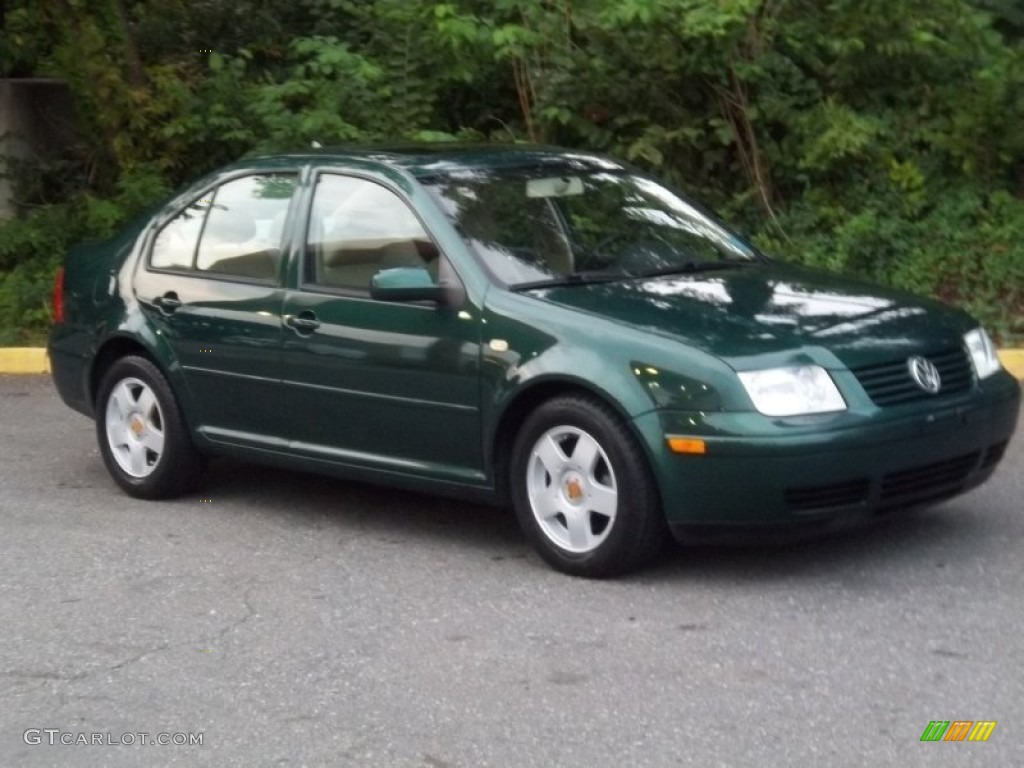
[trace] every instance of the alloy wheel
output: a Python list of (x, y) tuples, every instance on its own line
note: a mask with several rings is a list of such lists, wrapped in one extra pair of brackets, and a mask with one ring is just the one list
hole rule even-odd
[(576, 427), (565, 425), (548, 429), (533, 445), (527, 465), (527, 494), (533, 514), (544, 535), (561, 549), (580, 554), (591, 552), (603, 543), (613, 528), (619, 505), (615, 473), (604, 449), (592, 435)]
[(107, 401), (105, 419), (105, 431), (111, 454), (121, 469), (133, 478), (146, 478), (156, 469), (164, 452), (165, 440), (163, 413), (155, 393), (147, 384), (137, 378), (125, 378), (118, 382), (111, 391)]

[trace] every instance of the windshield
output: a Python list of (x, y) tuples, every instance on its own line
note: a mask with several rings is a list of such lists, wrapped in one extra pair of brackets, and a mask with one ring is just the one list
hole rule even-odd
[(511, 288), (575, 279), (613, 279), (689, 270), (756, 260), (757, 251), (708, 215), (651, 179), (626, 173), (566, 171), (564, 176), (551, 169), (517, 169), (502, 171), (462, 171), (430, 180), (425, 184), (437, 202), (495, 276)]

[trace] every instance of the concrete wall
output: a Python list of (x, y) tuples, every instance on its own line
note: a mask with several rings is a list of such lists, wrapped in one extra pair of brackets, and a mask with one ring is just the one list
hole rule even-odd
[[(56, 80), (28, 78), (24, 79), (0, 79), (0, 157), (26, 158), (35, 156), (42, 157), (58, 152), (65, 146), (74, 141), (74, 109), (72, 97), (66, 84)], [(0, 177), (0, 219), (13, 216), (15, 211), (11, 198), (10, 182)]]

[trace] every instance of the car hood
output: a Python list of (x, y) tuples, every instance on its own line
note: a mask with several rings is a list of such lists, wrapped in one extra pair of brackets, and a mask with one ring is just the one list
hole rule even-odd
[(968, 315), (934, 301), (825, 272), (775, 263), (765, 263), (712, 272), (666, 276), (645, 279), (555, 287), (533, 291), (538, 298), (644, 330), (668, 336), (719, 357), (742, 364), (739, 358), (818, 347), (829, 349), (846, 366), (857, 367), (917, 352), (935, 351), (960, 344), (961, 335), (974, 325)]

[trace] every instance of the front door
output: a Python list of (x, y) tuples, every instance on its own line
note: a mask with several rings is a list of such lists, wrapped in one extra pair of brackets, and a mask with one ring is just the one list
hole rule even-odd
[(299, 286), (285, 296), (284, 371), (295, 450), (343, 464), (466, 482), (483, 482), (479, 403), (479, 312), (468, 301), (462, 306), (385, 302), (369, 298), (370, 279), (378, 270), (400, 266), (423, 266), (437, 279), (455, 280), (454, 273), (407, 202), (389, 187), (372, 179), (325, 172), (316, 177)]

